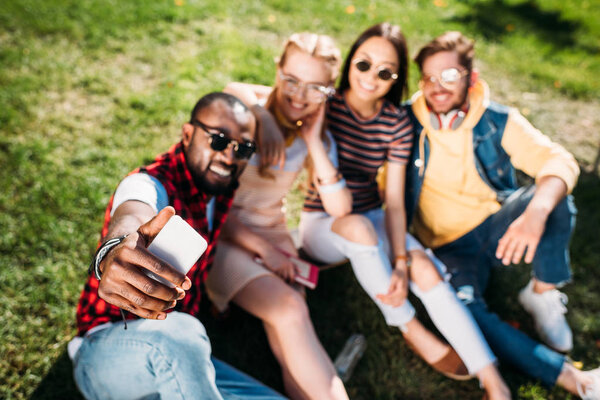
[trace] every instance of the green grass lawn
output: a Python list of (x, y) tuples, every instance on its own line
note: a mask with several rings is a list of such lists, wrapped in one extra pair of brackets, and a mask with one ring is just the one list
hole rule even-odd
[[(491, 86), (493, 98), (520, 109), (534, 124), (574, 153), (584, 170), (575, 194), (580, 217), (571, 248), (575, 283), (564, 289), (570, 298), (568, 318), (575, 333), (575, 347), (570, 356), (588, 368), (600, 365), (600, 242), (596, 236), (600, 225), (598, 162), (600, 158), (600, 3), (596, 0), (569, 2), (555, 0), (419, 1), (415, 0), (245, 1), (184, 0), (142, 1), (6, 0), (0, 3), (0, 306), (0, 399), (80, 398), (72, 379), (65, 345), (76, 332), (74, 312), (90, 258), (97, 243), (105, 205), (121, 177), (179, 140), (180, 128), (197, 98), (232, 81), (272, 84), (275, 68), (273, 61), (284, 39), (293, 32), (308, 30), (333, 35), (344, 52), (363, 29), (382, 20), (400, 24), (408, 37), (411, 55), (430, 38), (449, 29), (460, 29), (477, 39), (478, 67)], [(319, 287), (307, 297), (316, 329), (329, 354), (334, 357), (352, 332), (361, 332), (368, 338), (368, 349), (347, 386), (352, 399), (480, 399), (482, 394), (475, 381), (457, 383), (436, 374), (408, 350), (397, 331), (387, 327), (375, 307), (358, 286), (348, 266), (322, 273)], [(280, 390), (279, 372), (259, 322), (235, 307), (227, 321), (215, 321), (205, 309), (203, 318), (212, 340), (215, 354)], [(497, 271), (490, 304), (503, 317), (517, 323), (533, 336), (532, 324), (516, 302), (516, 293), (530, 275), (524, 266)], [(510, 369), (502, 370), (515, 396), (528, 399), (569, 399), (561, 390), (548, 391)], [(296, 225), (301, 198), (296, 191), (289, 198), (290, 226)], [(416, 89), (417, 73), (413, 65), (410, 80), (412, 89)]]

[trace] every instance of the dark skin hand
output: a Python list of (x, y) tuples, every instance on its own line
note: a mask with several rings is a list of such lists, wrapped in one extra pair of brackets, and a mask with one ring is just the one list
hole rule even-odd
[[(175, 306), (177, 301), (183, 299), (186, 291), (191, 287), (190, 279), (165, 262), (148, 252), (147, 247), (169, 219), (175, 212), (172, 207), (166, 207), (149, 220), (153, 213), (150, 207), (145, 204), (134, 201), (127, 201), (117, 209), (113, 217), (113, 221), (119, 221), (115, 224), (111, 224), (107, 237), (115, 237), (125, 232), (137, 222), (147, 221), (134, 231), (120, 244), (111, 250), (101, 263), (100, 268), (102, 275), (98, 291), (100, 297), (109, 303), (128, 311), (140, 317), (150, 319), (165, 319), (167, 315), (165, 311)], [(174, 284), (174, 289), (144, 275), (144, 268), (164, 278)]]

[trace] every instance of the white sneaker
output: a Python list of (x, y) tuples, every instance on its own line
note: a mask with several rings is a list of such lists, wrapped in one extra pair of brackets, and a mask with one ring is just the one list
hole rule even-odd
[(571, 350), (573, 346), (572, 333), (564, 315), (567, 311), (565, 306), (568, 301), (567, 295), (555, 289), (540, 294), (533, 292), (533, 280), (530, 280), (527, 286), (520, 291), (518, 299), (523, 308), (533, 316), (535, 323), (536, 330), (543, 341), (551, 347), (560, 352), (567, 352)]
[(585, 372), (591, 379), (591, 383), (584, 387), (577, 381), (577, 388), (579, 396), (584, 400), (600, 400), (600, 368), (599, 368)]

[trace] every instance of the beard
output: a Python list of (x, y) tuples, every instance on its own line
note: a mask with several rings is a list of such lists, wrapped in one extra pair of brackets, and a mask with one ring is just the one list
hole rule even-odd
[(461, 109), (466, 103), (468, 99), (469, 90), (469, 86), (466, 86), (462, 92), (460, 98), (445, 109), (440, 110), (436, 110), (432, 104), (426, 99), (426, 103), (429, 108), (438, 114), (446, 114), (451, 111), (457, 109)]
[(211, 180), (211, 175), (215, 175), (217, 174), (209, 170), (213, 162), (211, 162), (204, 171), (199, 172), (190, 167), (190, 172), (192, 176), (194, 183), (198, 189), (200, 191), (212, 196), (226, 195), (231, 196), (235, 190), (239, 187), (239, 176), (241, 173), (236, 166), (226, 166), (222, 164), (219, 165), (220, 167), (231, 171), (228, 180), (216, 178)]

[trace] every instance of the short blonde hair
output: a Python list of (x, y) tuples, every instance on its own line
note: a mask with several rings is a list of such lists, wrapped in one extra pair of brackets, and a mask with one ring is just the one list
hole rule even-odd
[(283, 51), (280, 57), (276, 61), (280, 67), (284, 65), (288, 52), (291, 48), (295, 48), (324, 61), (328, 67), (330, 72), (330, 82), (334, 82), (338, 76), (341, 63), (341, 53), (332, 38), (326, 35), (321, 35), (313, 33), (304, 32), (302, 33), (294, 33), (288, 38), (283, 47)]

